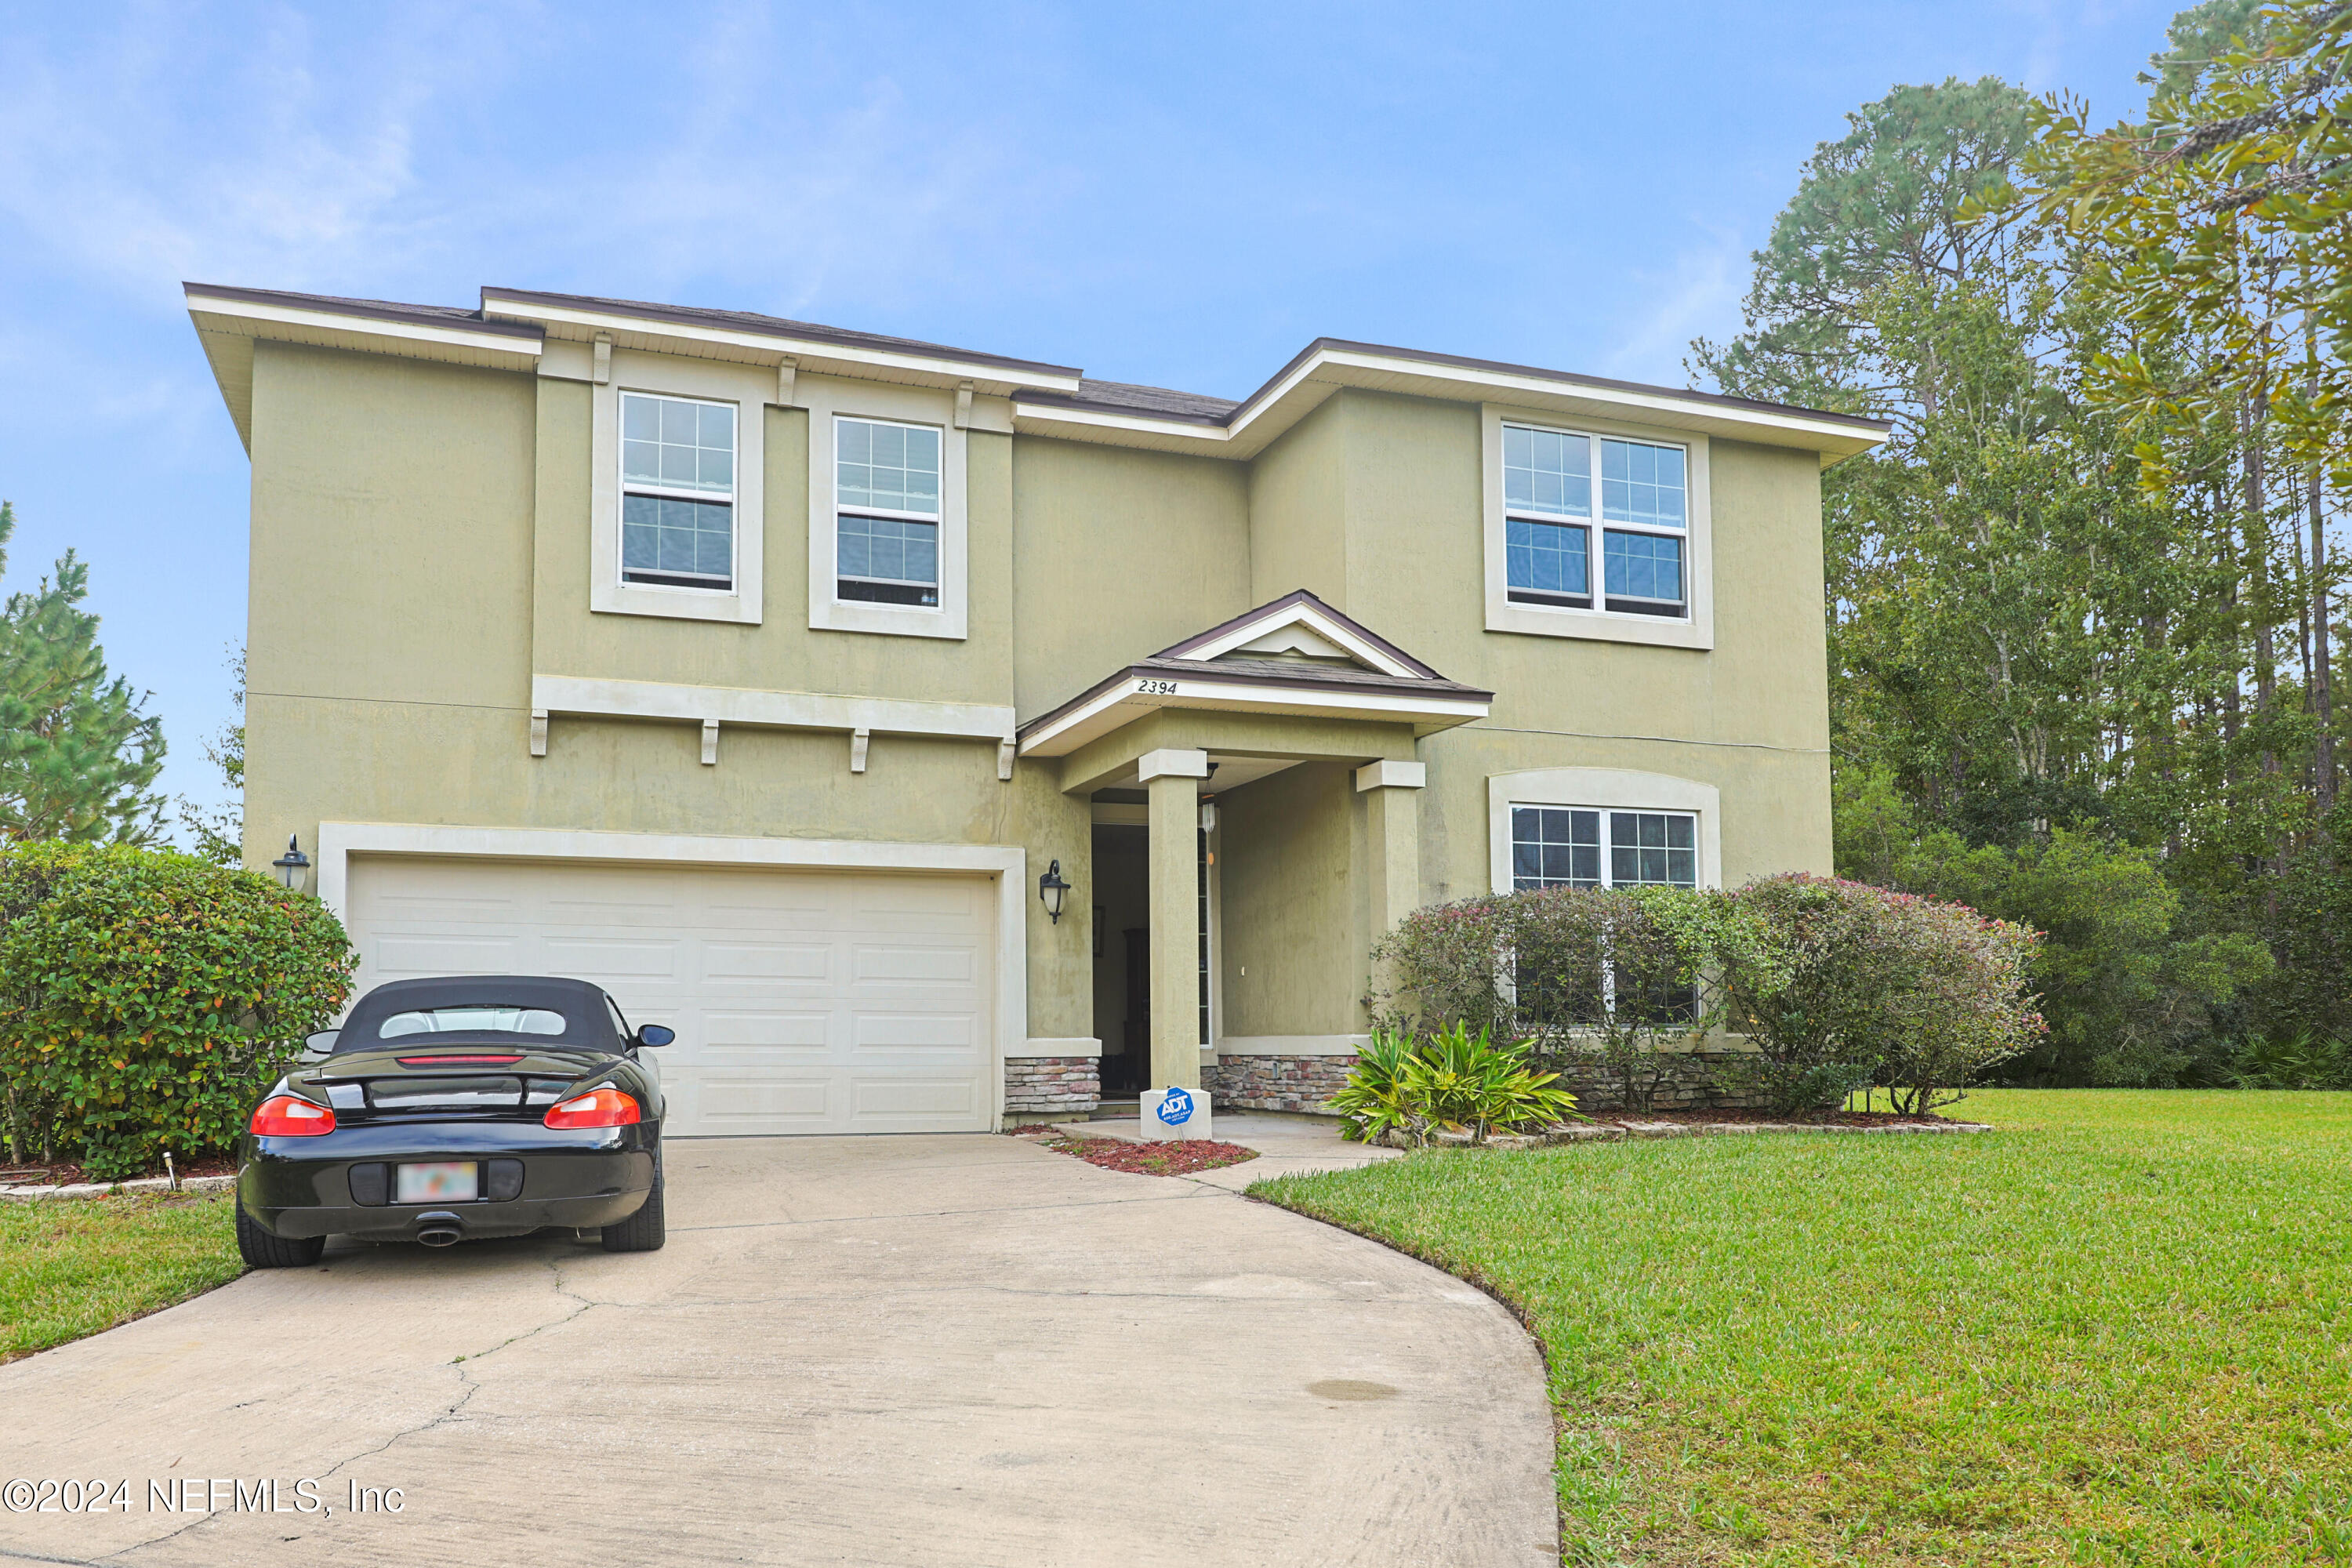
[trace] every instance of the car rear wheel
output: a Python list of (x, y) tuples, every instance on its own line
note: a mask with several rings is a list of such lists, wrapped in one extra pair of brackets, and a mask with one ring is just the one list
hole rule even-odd
[(655, 1178), (643, 1205), (627, 1219), (602, 1227), (602, 1245), (608, 1253), (659, 1250), (667, 1240), (664, 1213), (664, 1180), (657, 1155)]
[(236, 1230), (240, 1256), (248, 1268), (262, 1268), (304, 1267), (318, 1263), (322, 1254), (326, 1237), (286, 1238), (275, 1236), (253, 1220), (239, 1203), (236, 1211)]

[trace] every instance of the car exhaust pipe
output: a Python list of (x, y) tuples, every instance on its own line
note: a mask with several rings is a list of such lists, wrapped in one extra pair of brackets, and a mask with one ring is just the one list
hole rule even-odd
[(461, 1232), (455, 1227), (435, 1226), (421, 1230), (417, 1235), (417, 1241), (425, 1247), (441, 1247), (451, 1246), (460, 1239)]

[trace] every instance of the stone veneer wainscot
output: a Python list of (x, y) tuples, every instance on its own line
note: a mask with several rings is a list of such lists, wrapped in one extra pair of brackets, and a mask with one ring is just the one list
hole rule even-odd
[(1050, 1113), (1057, 1115), (1091, 1112), (1100, 1102), (1100, 1081), (1097, 1059), (1090, 1056), (1011, 1058), (1005, 1061), (1005, 1112), (1014, 1115)]

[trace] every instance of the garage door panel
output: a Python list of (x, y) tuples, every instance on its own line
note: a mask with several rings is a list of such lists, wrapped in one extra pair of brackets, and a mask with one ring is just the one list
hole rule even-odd
[(519, 938), (454, 933), (437, 937), (384, 934), (360, 945), (375, 979), (383, 980), (454, 974), (516, 973), (523, 943)]
[(759, 1077), (707, 1078), (698, 1086), (701, 1121), (709, 1131), (744, 1133), (772, 1131), (833, 1131), (834, 1086), (830, 1076), (794, 1078), (765, 1075)]
[(541, 946), (548, 967), (554, 973), (584, 978), (620, 977), (635, 980), (675, 978), (678, 972), (677, 944), (675, 941), (599, 939), (551, 937), (545, 939)]
[(787, 1048), (823, 1051), (830, 1049), (833, 1016), (829, 1012), (784, 1013), (773, 1012), (719, 1012), (705, 1010), (702, 1015), (702, 1040), (711, 1052), (760, 1048)]
[(976, 882), (908, 877), (872, 877), (854, 879), (849, 885), (853, 909), (860, 917), (923, 915), (976, 923), (982, 912)]
[(853, 1116), (861, 1123), (881, 1121), (949, 1121), (971, 1116), (975, 1109), (975, 1089), (970, 1079), (950, 1077), (925, 1079), (894, 1077), (855, 1079), (852, 1085)]
[(776, 981), (824, 983), (830, 979), (833, 947), (824, 942), (778, 943), (751, 943), (707, 941), (702, 947), (699, 974), (708, 983), (772, 982)]
[(985, 1130), (997, 1104), (991, 1003), (993, 885), (984, 878), (355, 856), (350, 868), (350, 925), (362, 957), (361, 984), (429, 973), (566, 973), (604, 984), (634, 1023), (668, 1024), (678, 1038), (658, 1053), (672, 1135)]
[(977, 953), (968, 943), (943, 944), (934, 946), (860, 944), (854, 952), (854, 976), (859, 982), (920, 983), (948, 983), (968, 986), (973, 980)]
[(702, 908), (730, 916), (745, 913), (781, 918), (784, 923), (830, 922), (845, 911), (845, 889), (816, 878), (788, 878), (753, 874), (730, 879), (719, 884), (699, 903)]
[(859, 1013), (853, 1019), (853, 1043), (860, 1052), (886, 1049), (945, 1049), (969, 1053), (978, 1042), (979, 1020), (971, 1015)]

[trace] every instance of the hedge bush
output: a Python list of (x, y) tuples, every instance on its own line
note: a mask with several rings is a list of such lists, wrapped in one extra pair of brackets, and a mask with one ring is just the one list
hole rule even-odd
[(1922, 1114), (1952, 1099), (1979, 1072), (2031, 1047), (2044, 1026), (2025, 987), (2039, 933), (1958, 905), (1845, 880), (1794, 873), (1760, 880), (1727, 897), (1761, 922), (1769, 963), (1751, 965), (1738, 953), (1725, 953), (1724, 982), (1732, 1014), (1758, 1054), (1751, 1059), (1756, 1082), (1777, 1110), (1792, 1110), (1837, 1102), (1853, 1090), (1874, 1084), (1889, 1087), (1897, 1110)]
[(1373, 950), (1391, 986), (1372, 1000), (1378, 1026), (1420, 1036), (1458, 1027), (1530, 1043), (1546, 1061), (1579, 1061), (1613, 1079), (1629, 1110), (1645, 1110), (1665, 1073), (1668, 1050), (1717, 1028), (1745, 1035), (1754, 1053), (1740, 1058), (1756, 1089), (1783, 1111), (1836, 1103), (1853, 1089), (1887, 1086), (1900, 1108), (1922, 1112), (1946, 1101), (1983, 1069), (2032, 1045), (2043, 1025), (2024, 988), (2037, 933), (1959, 905), (1802, 874), (1768, 879), (1734, 893), (1674, 889), (1529, 890), (1433, 906), (1412, 913)]
[(1613, 1081), (1624, 1109), (1646, 1112), (1669, 1073), (1674, 1049), (1722, 1022), (1721, 954), (1735, 950), (1762, 963), (1762, 931), (1745, 910), (1710, 893), (1661, 886), (1613, 892), (1561, 886), (1433, 906), (1411, 916), (1375, 950), (1395, 986), (1375, 1007), (1387, 1028), (1431, 1033), (1457, 1026), (1525, 1042), (1544, 1060), (1580, 1063)]
[(284, 890), (265, 875), (216, 866), (184, 855), (130, 847), (33, 843), (0, 849), (0, 1075), (6, 1081), (5, 1128), (12, 1159), (75, 1158), (103, 1180), (156, 1170), (165, 1149), (184, 1159), (228, 1149), (237, 1137), (251, 1100), (299, 1051), (303, 1036), (329, 1022), (348, 995), (353, 963), (342, 926), (318, 900)]

